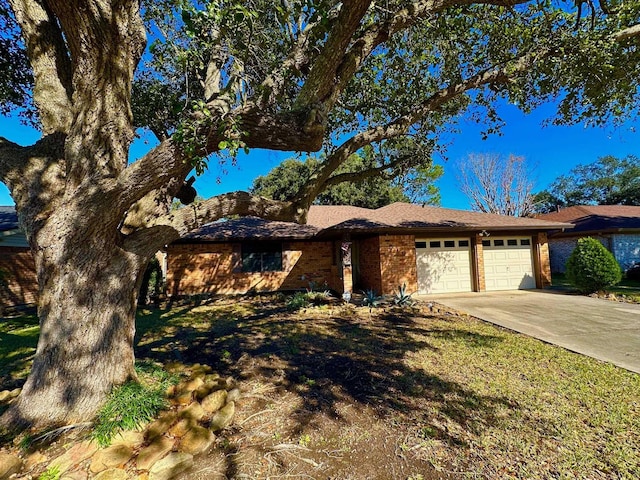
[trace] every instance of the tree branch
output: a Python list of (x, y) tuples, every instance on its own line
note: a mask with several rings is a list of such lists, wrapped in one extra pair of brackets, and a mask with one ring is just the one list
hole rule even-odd
[(366, 145), (386, 139), (397, 137), (406, 133), (410, 127), (430, 113), (438, 110), (455, 97), (469, 90), (474, 89), (487, 84), (508, 82), (510, 77), (527, 69), (533, 61), (550, 54), (550, 49), (542, 49), (541, 51), (522, 56), (505, 66), (485, 70), (461, 82), (438, 91), (413, 108), (412, 111), (384, 125), (377, 126), (355, 135), (344, 143), (325, 159), (322, 166), (309, 180), (296, 199), (303, 204), (310, 203), (325, 187), (327, 181), (335, 170), (351, 155)]
[(27, 52), (34, 74), (34, 83), (33, 98), (39, 112), (44, 135), (56, 132), (68, 133), (72, 119), (71, 99), (73, 91), (72, 84), (72, 68), (71, 61), (68, 55), (63, 35), (54, 18), (46, 8), (44, 3), (36, 0), (10, 0), (11, 6), (26, 43)]
[(296, 104), (300, 107), (321, 105), (331, 93), (332, 85), (334, 84), (338, 67), (341, 63), (351, 41), (372, 1), (356, 0), (343, 3), (335, 24), (320, 54), (315, 60), (313, 67), (296, 100)]
[(125, 248), (129, 248), (150, 242), (156, 242), (148, 247), (153, 250), (178, 239), (186, 234), (214, 221), (233, 215), (248, 216), (255, 216), (269, 220), (288, 221), (302, 223), (306, 221), (307, 210), (299, 207), (290, 202), (283, 202), (252, 195), (242, 190), (221, 195), (187, 206), (155, 219), (149, 228), (139, 230), (128, 236), (125, 242)]
[(612, 38), (617, 41), (620, 42), (624, 41), (640, 36), (640, 24), (637, 24), (630, 27), (624, 29), (613, 34)]
[(23, 147), (0, 136), (0, 181), (8, 185), (10, 190), (21, 175), (21, 167), (25, 164), (29, 157), (30, 147)]

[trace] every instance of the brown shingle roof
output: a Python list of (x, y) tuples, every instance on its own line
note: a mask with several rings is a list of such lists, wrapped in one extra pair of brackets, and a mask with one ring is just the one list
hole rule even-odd
[(576, 227), (568, 233), (604, 232), (602, 231), (618, 231), (622, 229), (636, 230), (640, 229), (640, 206), (607, 205), (587, 206), (574, 206), (565, 208), (555, 212), (538, 216), (538, 218), (551, 221), (572, 223)]
[(346, 207), (332, 207), (333, 210), (327, 210), (327, 215), (336, 212), (336, 217), (325, 219), (325, 224), (330, 226), (322, 226), (327, 230), (370, 230), (409, 229), (432, 230), (452, 229), (463, 230), (483, 229), (502, 230), (537, 229), (538, 230), (566, 228), (571, 226), (560, 222), (549, 222), (532, 218), (513, 217), (501, 215), (412, 204), (397, 202), (375, 210), (359, 209), (349, 212), (357, 215), (340, 215), (341, 209)]
[(571, 227), (571, 225), (557, 221), (551, 222), (539, 219), (515, 217), (427, 206), (398, 202), (375, 210), (349, 206), (312, 206), (309, 212), (307, 225), (299, 225), (294, 223), (276, 222), (253, 217), (248, 217), (211, 224), (183, 238), (183, 241), (234, 241), (246, 239), (308, 239), (323, 233), (328, 234), (340, 232), (389, 231), (415, 230), (436, 232), (445, 230), (450, 232), (480, 230), (554, 230)]
[(313, 226), (286, 222), (270, 221), (261, 218), (253, 217), (243, 217), (243, 218), (221, 221), (207, 225), (183, 237), (181, 241), (185, 242), (204, 241), (234, 241), (248, 239), (264, 240), (277, 238), (285, 240), (290, 239), (306, 239), (311, 238), (318, 233), (319, 229)]

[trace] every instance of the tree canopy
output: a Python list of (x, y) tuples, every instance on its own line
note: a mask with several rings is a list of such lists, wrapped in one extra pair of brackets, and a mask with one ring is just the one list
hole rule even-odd
[[(189, 0), (0, 0), (0, 112), (18, 112), (41, 129), (42, 139), (25, 147), (0, 137), (0, 179), (9, 188), (35, 259), (38, 276), (41, 333), (32, 371), (18, 399), (2, 417), (5, 424), (48, 425), (84, 421), (93, 415), (113, 386), (135, 376), (133, 348), (136, 297), (147, 262), (158, 249), (203, 224), (232, 215), (254, 215), (269, 219), (304, 222), (310, 205), (323, 190), (339, 183), (386, 172), (428, 171), (433, 155), (445, 151), (440, 135), (452, 130), (462, 116), (484, 123), (488, 135), (502, 124), (494, 105), (502, 98), (527, 111), (548, 100), (558, 100), (557, 122), (600, 124), (638, 114), (640, 0), (567, 3), (542, 0), (411, 0), (365, 1), (289, 0), (285, 1)], [(238, 150), (255, 148), (295, 152), (323, 152), (322, 161), (292, 197), (283, 202), (241, 192), (230, 192), (171, 211), (172, 198), (194, 199), (188, 175), (202, 172), (211, 161), (235, 163)], [(384, 152), (377, 164), (362, 163), (362, 171), (338, 173), (341, 165), (370, 144)], [(154, 132), (159, 143), (139, 159), (129, 159), (130, 145), (138, 127)]]
[(581, 164), (572, 169), (568, 174), (559, 176), (547, 189), (536, 194), (535, 199), (536, 210), (542, 213), (554, 211), (559, 207), (568, 207), (576, 205), (640, 205), (640, 159), (632, 154), (623, 158), (619, 158), (612, 156), (605, 156), (589, 164)]
[[(409, 202), (415, 200), (431, 204), (438, 204), (440, 199), (438, 187), (433, 183), (444, 173), (441, 166), (424, 166), (410, 174), (399, 177), (392, 172), (380, 172), (374, 175), (359, 177), (357, 173), (365, 169), (366, 163), (370, 169), (385, 162), (376, 162), (371, 148), (364, 148), (363, 155), (353, 154), (344, 162), (336, 172), (335, 180), (341, 180), (340, 175), (357, 175), (355, 181), (342, 181), (326, 189), (317, 196), (314, 203), (322, 205), (349, 205), (375, 209), (397, 201)], [(288, 159), (264, 176), (256, 177), (249, 192), (272, 199), (284, 201), (292, 199), (313, 174), (322, 165), (322, 160), (314, 157), (308, 157), (303, 161), (296, 159)]]

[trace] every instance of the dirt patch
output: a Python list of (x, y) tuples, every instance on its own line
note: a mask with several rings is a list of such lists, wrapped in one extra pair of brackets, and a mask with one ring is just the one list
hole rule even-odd
[[(435, 468), (422, 447), (427, 439), (418, 419), (426, 413), (419, 403), (425, 383), (431, 383), (444, 394), (450, 387), (432, 378), (414, 377), (404, 364), (404, 354), (423, 345), (411, 335), (417, 324), (403, 311), (391, 309), (370, 312), (365, 308), (326, 307), (290, 312), (274, 299), (258, 301), (252, 314), (246, 311), (253, 307), (236, 301), (217, 300), (215, 315), (228, 308), (226, 315), (209, 324), (211, 330), (204, 333), (196, 323), (190, 332), (176, 331), (174, 354), (187, 364), (199, 362), (214, 365), (221, 374), (236, 377), (244, 394), (239, 403), (233, 428), (217, 440), (220, 452), (199, 459), (185, 479), (227, 478), (420, 479), (452, 478), (441, 465)], [(203, 306), (192, 312), (205, 317), (215, 311)], [(143, 345), (137, 355), (153, 355)], [(421, 315), (416, 308), (412, 315)]]

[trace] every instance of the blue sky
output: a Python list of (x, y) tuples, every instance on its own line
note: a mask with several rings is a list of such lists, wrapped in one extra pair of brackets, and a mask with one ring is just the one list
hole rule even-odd
[[(542, 190), (559, 175), (564, 174), (578, 164), (590, 163), (605, 155), (624, 156), (631, 154), (640, 156), (640, 119), (617, 127), (611, 125), (601, 128), (586, 128), (581, 125), (557, 127), (553, 126), (542, 127), (542, 122), (553, 114), (553, 105), (546, 105), (527, 115), (522, 114), (515, 106), (504, 104), (499, 110), (506, 123), (501, 136), (495, 135), (483, 140), (481, 136), (481, 127), (470, 121), (460, 121), (460, 133), (449, 137), (450, 143), (446, 162), (440, 157), (435, 158), (436, 163), (444, 164), (445, 176), (437, 183), (441, 190), (442, 207), (465, 209), (469, 207), (467, 200), (458, 190), (454, 162), (466, 158), (469, 154), (494, 153), (505, 155), (512, 154), (525, 157), (529, 165), (535, 166), (536, 190)], [(246, 190), (256, 176), (265, 174), (293, 154), (289, 153), (254, 150), (248, 156), (240, 155), (237, 167), (227, 166), (227, 174), (213, 162), (208, 173), (198, 179), (195, 186), (199, 194), (205, 197), (234, 190)], [(39, 137), (38, 132), (22, 125), (16, 118), (0, 117), (0, 135), (22, 145), (34, 143)], [(132, 146), (132, 157), (137, 158), (155, 143), (149, 138), (141, 138)], [(0, 183), (0, 206), (13, 204), (7, 188)]]

